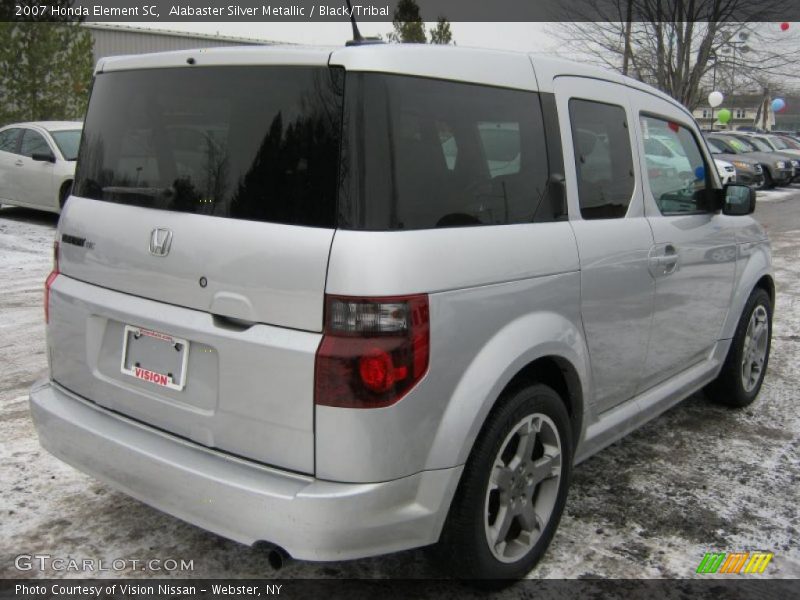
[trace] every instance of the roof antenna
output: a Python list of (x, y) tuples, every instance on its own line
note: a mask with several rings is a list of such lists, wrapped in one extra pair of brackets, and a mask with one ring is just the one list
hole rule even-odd
[(353, 39), (346, 42), (346, 46), (354, 46), (368, 44), (378, 44), (383, 43), (380, 39), (368, 38), (364, 38), (360, 32), (355, 18), (355, 14), (352, 8), (351, 0), (346, 0), (348, 11), (353, 33)]
[(349, 41), (348, 45), (361, 43), (364, 39), (361, 34), (358, 28), (354, 13), (352, 9), (351, 0), (346, 0), (346, 2), (349, 14), (349, 20), (350, 18), (353, 34), (353, 40)]

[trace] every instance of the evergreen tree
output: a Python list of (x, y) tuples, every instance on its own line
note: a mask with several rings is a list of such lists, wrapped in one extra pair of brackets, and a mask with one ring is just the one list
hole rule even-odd
[(391, 41), (405, 43), (426, 43), (427, 39), (425, 31), (425, 27), (420, 14), (420, 10), (415, 0), (400, 0), (394, 13), (393, 25), (394, 31), (387, 36)]
[(16, 121), (76, 119), (82, 118), (86, 108), (93, 71), (92, 40), (91, 34), (77, 23), (0, 22), (0, 124)]
[(451, 29), (449, 21), (445, 17), (440, 16), (437, 21), (436, 27), (430, 31), (430, 43), (435, 44), (440, 44), (445, 45), (449, 44), (453, 41)]

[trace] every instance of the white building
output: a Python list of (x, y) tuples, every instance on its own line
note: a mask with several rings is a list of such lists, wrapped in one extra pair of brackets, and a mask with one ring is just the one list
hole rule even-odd
[(95, 64), (101, 57), (132, 54), (138, 54), (208, 47), (242, 45), (267, 45), (276, 43), (271, 41), (215, 35), (141, 28), (123, 25), (115, 25), (103, 23), (84, 23), (83, 26), (89, 30), (93, 39), (93, 52)]

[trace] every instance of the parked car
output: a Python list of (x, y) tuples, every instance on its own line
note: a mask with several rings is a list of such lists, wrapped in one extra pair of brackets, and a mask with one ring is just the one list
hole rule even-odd
[[(687, 158), (683, 152), (682, 147), (673, 140), (663, 137), (651, 136), (644, 140), (645, 151), (648, 157), (648, 161), (661, 164), (662, 168), (671, 169), (676, 173), (687, 168)], [(714, 157), (714, 161), (722, 184), (725, 185), (736, 181), (736, 171), (734, 166), (729, 162)]]
[(723, 186), (737, 181), (737, 173), (734, 165), (730, 162), (713, 157), (721, 182)]
[(735, 168), (736, 176), (736, 182), (752, 187), (754, 189), (761, 189), (764, 185), (764, 180), (763, 169), (760, 163), (756, 159), (750, 158), (742, 154), (736, 154), (732, 148), (727, 149), (722, 143), (706, 136), (706, 142), (711, 153), (714, 157), (716, 161), (721, 160), (726, 161)]
[(82, 123), (69, 121), (44, 121), (8, 125), (0, 129), (0, 203), (38, 209), (58, 213), (66, 200), (74, 178), (75, 166), (81, 135)]
[[(335, 49), (249, 47), (103, 58), (96, 72), (74, 190), (58, 224), (55, 268), (47, 280), (45, 301), (50, 374), (31, 390), (31, 411), (43, 447), (70, 464), (163, 511), (245, 544), (272, 543), (274, 557), (340, 561), (435, 544), (434, 555), (456, 577), (502, 579), (524, 577), (544, 553), (564, 511), (572, 467), (700, 389), (722, 404), (742, 408), (755, 400), (768, 367), (774, 286), (766, 231), (752, 218), (756, 192), (737, 183), (723, 186), (690, 112), (666, 95), (640, 82), (585, 65), (527, 54), (422, 45), (358, 45)], [(650, 168), (642, 139), (665, 138), (682, 149), (681, 181)], [(214, 131), (214, 143), (195, 157), (170, 131)]]
[(762, 152), (743, 135), (739, 136), (719, 133), (705, 135), (707, 140), (714, 143), (724, 149), (727, 154), (735, 154), (758, 161), (762, 167), (764, 179), (764, 187), (770, 189), (778, 185), (786, 185), (791, 182), (793, 175), (793, 170), (790, 160), (770, 152)]
[(791, 166), (791, 177), (787, 183), (791, 183), (795, 178), (800, 177), (800, 162), (797, 155), (792, 152), (785, 152), (781, 150), (777, 150), (773, 144), (765, 136), (750, 134), (743, 134), (733, 133), (734, 136), (741, 140), (745, 140), (753, 146), (760, 152), (770, 153), (787, 163)]
[(752, 137), (762, 142), (770, 147), (773, 151), (788, 155), (795, 159), (800, 158), (800, 149), (795, 149), (781, 139), (780, 136), (770, 135), (764, 134), (766, 135), (753, 135)]
[(789, 148), (796, 150), (800, 150), (800, 139), (796, 136), (792, 134), (781, 134), (776, 136), (781, 139)]

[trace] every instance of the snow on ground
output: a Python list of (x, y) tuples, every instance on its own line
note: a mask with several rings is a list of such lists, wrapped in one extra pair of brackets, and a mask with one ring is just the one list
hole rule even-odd
[[(800, 577), (798, 494), (800, 487), (800, 413), (798, 409), (800, 364), (800, 191), (760, 192), (757, 216), (768, 228), (773, 242), (778, 293), (770, 369), (759, 399), (748, 409), (736, 411), (714, 405), (698, 394), (576, 468), (565, 515), (548, 553), (530, 577), (691, 578), (705, 551), (774, 551), (775, 556), (767, 571), (773, 577)], [(101, 560), (166, 558), (194, 560), (194, 570), (173, 575), (199, 577), (275, 577), (262, 550), (244, 547), (158, 512), (66, 466), (39, 448), (28, 410), (28, 387), (46, 370), (41, 286), (50, 268), (55, 217), (30, 211), (5, 207), (0, 210), (0, 538), (0, 577), (59, 576), (53, 571), (20, 573), (13, 568), (14, 557), (23, 553)], [(371, 559), (325, 564), (294, 562), (279, 573), (281, 577), (435, 578), (422, 550)], [(137, 577), (165, 575), (158, 572), (126, 572)], [(510, 588), (501, 595), (515, 598), (524, 592)]]

